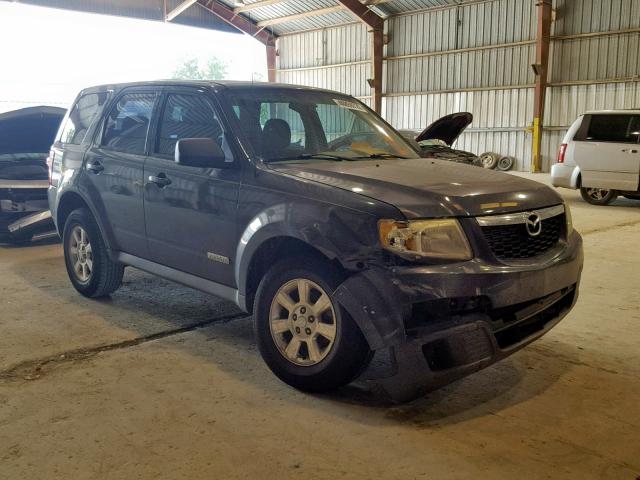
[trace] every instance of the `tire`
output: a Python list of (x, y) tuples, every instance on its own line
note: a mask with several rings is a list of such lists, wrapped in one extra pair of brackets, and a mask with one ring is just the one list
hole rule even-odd
[(500, 157), (498, 154), (487, 152), (480, 155), (480, 160), (484, 168), (489, 169), (495, 169), (498, 163)]
[[(310, 392), (326, 392), (347, 384), (361, 373), (371, 358), (369, 346), (353, 319), (332, 299), (331, 294), (341, 282), (340, 273), (326, 262), (316, 258), (296, 257), (278, 263), (268, 271), (259, 285), (254, 306), (254, 330), (258, 346), (265, 363), (278, 378), (297, 389)], [(276, 299), (279, 293), (288, 293), (292, 311), (287, 310)], [(300, 281), (305, 282), (308, 293), (306, 302), (301, 302)], [(317, 315), (320, 302), (328, 306), (316, 318), (308, 313)], [(273, 316), (282, 319), (278, 322), (270, 320)], [(328, 303), (323, 298), (322, 293), (327, 295)], [(300, 333), (294, 332), (297, 327)]]
[(591, 188), (581, 187), (580, 192), (583, 199), (588, 203), (595, 205), (602, 206), (607, 205), (612, 202), (617, 198), (619, 194), (617, 190), (613, 190), (596, 188)]
[(66, 269), (72, 284), (77, 291), (85, 297), (96, 298), (107, 296), (117, 290), (121, 284), (124, 271), (124, 266), (111, 260), (108, 253), (97, 224), (91, 213), (85, 207), (73, 211), (67, 218), (63, 232), (63, 247)]
[(514, 157), (505, 156), (500, 158), (497, 165), (497, 169), (501, 171), (506, 171), (511, 170), (514, 164)]

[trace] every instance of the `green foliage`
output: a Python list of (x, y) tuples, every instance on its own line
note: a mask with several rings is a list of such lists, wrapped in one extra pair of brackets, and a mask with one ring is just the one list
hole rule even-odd
[(227, 64), (216, 57), (211, 57), (202, 68), (199, 61), (196, 57), (186, 59), (177, 67), (172, 76), (173, 79), (196, 80), (218, 80), (225, 79), (227, 75)]

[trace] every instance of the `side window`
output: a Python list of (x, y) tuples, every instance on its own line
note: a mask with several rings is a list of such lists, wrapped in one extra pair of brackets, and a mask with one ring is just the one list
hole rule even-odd
[(92, 124), (101, 108), (107, 100), (108, 95), (105, 91), (104, 93), (88, 94), (80, 97), (71, 110), (63, 127), (60, 139), (61, 143), (80, 145), (84, 139), (89, 128)]
[(178, 140), (185, 138), (210, 138), (217, 141), (220, 146), (225, 150), (224, 139), (224, 132), (219, 118), (203, 96), (192, 94), (169, 94), (166, 102), (159, 129), (159, 136), (155, 150), (156, 153), (164, 155), (174, 155), (175, 147)]
[(593, 141), (625, 143), (637, 143), (640, 136), (640, 122), (637, 121), (640, 117), (629, 115), (613, 115), (592, 115), (588, 130), (586, 140)]
[(139, 154), (144, 153), (149, 126), (156, 95), (152, 93), (132, 93), (123, 95), (114, 106), (106, 119), (102, 141), (102, 146), (116, 150)]

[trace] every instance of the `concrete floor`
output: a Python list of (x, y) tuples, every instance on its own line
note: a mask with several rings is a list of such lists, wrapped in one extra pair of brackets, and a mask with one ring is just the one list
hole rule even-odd
[(124, 287), (109, 300), (91, 301), (77, 295), (68, 282), (59, 243), (20, 248), (0, 247), (0, 479), (134, 479), (330, 478), (467, 479), (471, 478), (636, 479), (640, 474), (640, 259), (640, 203), (623, 199), (608, 207), (592, 207), (582, 202), (576, 192), (562, 191), (573, 207), (575, 227), (584, 234), (586, 261), (580, 298), (574, 311), (550, 334), (503, 362), (409, 404), (394, 407), (352, 385), (329, 396), (304, 395), (279, 382), (262, 363), (251, 336), (250, 321), (228, 303), (135, 271), (127, 271)]

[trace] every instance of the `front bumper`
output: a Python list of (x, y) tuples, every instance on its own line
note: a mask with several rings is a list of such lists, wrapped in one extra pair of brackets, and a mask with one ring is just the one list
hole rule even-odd
[(575, 231), (562, 248), (532, 262), (515, 265), (494, 265), (478, 259), (458, 264), (390, 268), (373, 268), (351, 277), (336, 290), (335, 296), (358, 324), (373, 350), (389, 349), (394, 360), (395, 374), (382, 382), (395, 400), (404, 400), (426, 390), (431, 390), (483, 368), (509, 355), (546, 333), (568, 313), (576, 301), (583, 262), (582, 239)]
[(47, 192), (46, 188), (41, 188), (41, 182), (37, 181), (15, 181), (12, 183), (3, 180), (0, 184), (0, 236), (10, 235), (12, 233), (9, 226), (31, 215), (48, 210)]

